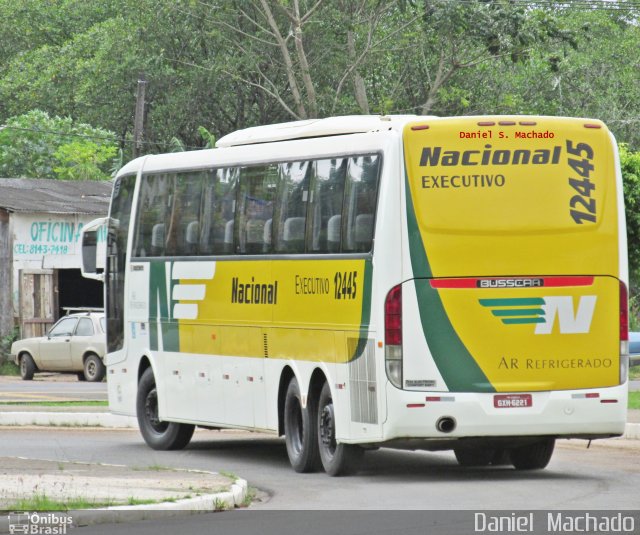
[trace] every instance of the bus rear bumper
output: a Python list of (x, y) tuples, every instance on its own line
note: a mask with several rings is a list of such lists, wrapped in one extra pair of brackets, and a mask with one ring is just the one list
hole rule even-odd
[(607, 388), (545, 392), (501, 393), (434, 393), (402, 391), (388, 385), (387, 394), (388, 417), (383, 427), (383, 441), (411, 438), (442, 439), (454, 439), (472, 437), (552, 436), (563, 438), (601, 438), (622, 435), (626, 429), (628, 384)]

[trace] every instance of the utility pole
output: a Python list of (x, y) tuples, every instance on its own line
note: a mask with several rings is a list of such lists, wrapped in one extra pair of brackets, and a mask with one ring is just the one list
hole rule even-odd
[(134, 140), (133, 153), (133, 157), (135, 158), (141, 155), (143, 151), (143, 137), (144, 129), (145, 107), (145, 95), (147, 82), (142, 75), (138, 81), (136, 99), (134, 122), (134, 129), (133, 136)]

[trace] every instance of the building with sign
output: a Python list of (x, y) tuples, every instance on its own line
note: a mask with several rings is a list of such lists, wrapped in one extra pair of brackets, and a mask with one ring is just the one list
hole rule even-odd
[(102, 283), (81, 277), (81, 247), (80, 238), (82, 227), (92, 219), (107, 216), (112, 182), (84, 181), (64, 181), (48, 179), (0, 179), (0, 337), (10, 333), (15, 325), (20, 325), (22, 337), (42, 335), (67, 307), (103, 307)]

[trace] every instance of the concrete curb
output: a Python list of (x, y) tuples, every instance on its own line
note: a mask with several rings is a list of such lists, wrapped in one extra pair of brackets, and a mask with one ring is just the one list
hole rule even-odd
[(85, 413), (77, 412), (0, 412), (0, 426), (31, 426), (76, 427), (95, 427), (118, 428), (137, 428), (138, 425), (136, 417), (117, 415), (107, 412), (89, 412)]
[[(72, 525), (75, 527), (107, 523), (131, 522), (151, 518), (157, 519), (159, 514), (168, 517), (218, 511), (230, 510), (244, 505), (248, 495), (248, 485), (246, 480), (236, 479), (232, 484), (230, 490), (225, 492), (204, 495), (188, 499), (134, 506), (115, 506), (106, 508), (77, 510), (65, 512), (58, 512), (59, 515), (70, 516), (73, 520)], [(10, 533), (7, 516), (2, 515), (0, 519), (0, 533)]]
[[(117, 415), (106, 412), (77, 413), (65, 412), (0, 412), (0, 426), (41, 426), (64, 427), (93, 427), (137, 429), (138, 423), (136, 417)], [(627, 423), (623, 437), (624, 439), (640, 440), (640, 423)]]
[(98, 509), (75, 511), (71, 513), (73, 517), (73, 525), (78, 526), (107, 523), (128, 522), (156, 518), (159, 511), (164, 516), (174, 516), (195, 514), (209, 512), (229, 510), (242, 506), (247, 496), (248, 486), (247, 481), (242, 479), (236, 479), (228, 492), (215, 493), (182, 500), (135, 506), (116, 506)]
[(640, 440), (640, 423), (627, 423), (625, 428), (625, 432), (623, 438), (636, 440)]

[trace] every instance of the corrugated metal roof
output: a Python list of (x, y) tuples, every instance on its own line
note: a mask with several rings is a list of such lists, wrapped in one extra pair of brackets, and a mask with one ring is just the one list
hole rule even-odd
[(51, 179), (0, 179), (0, 208), (15, 212), (26, 212), (72, 214), (84, 214), (107, 215), (110, 198), (113, 185), (111, 181), (66, 181)]

